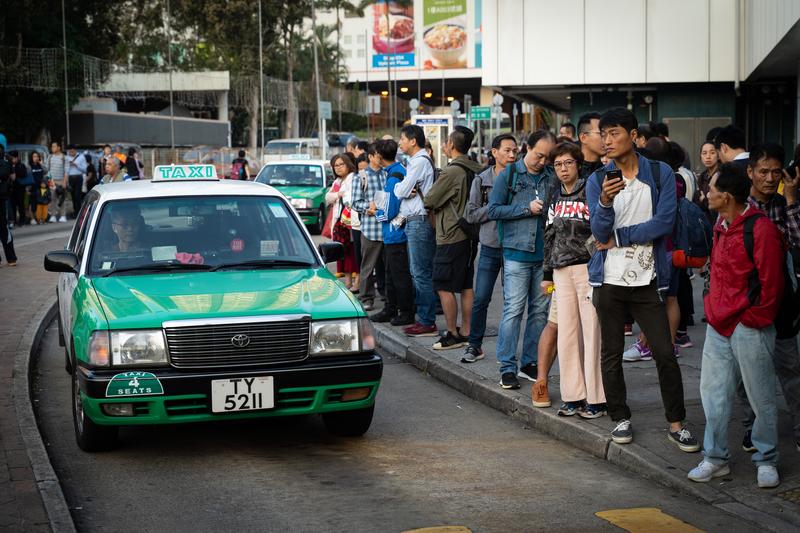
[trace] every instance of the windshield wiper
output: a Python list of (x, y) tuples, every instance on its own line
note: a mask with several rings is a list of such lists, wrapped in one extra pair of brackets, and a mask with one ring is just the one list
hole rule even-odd
[(119, 273), (139, 271), (159, 272), (164, 271), (187, 270), (196, 270), (209, 271), (214, 269), (210, 265), (196, 264), (168, 263), (166, 264), (153, 264), (122, 268), (112, 270), (102, 275), (102, 277), (107, 277)]
[(239, 268), (256, 267), (269, 268), (292, 267), (308, 267), (313, 265), (313, 263), (306, 261), (287, 259), (260, 259), (230, 263), (224, 263), (213, 267), (210, 271), (212, 272), (229, 268)]

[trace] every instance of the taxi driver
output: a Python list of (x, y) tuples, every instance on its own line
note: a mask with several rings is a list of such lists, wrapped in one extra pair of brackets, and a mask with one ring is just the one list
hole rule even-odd
[(111, 215), (111, 222), (112, 230), (117, 238), (117, 251), (123, 252), (143, 249), (142, 235), (144, 227), (144, 220), (138, 208), (133, 206), (114, 209)]

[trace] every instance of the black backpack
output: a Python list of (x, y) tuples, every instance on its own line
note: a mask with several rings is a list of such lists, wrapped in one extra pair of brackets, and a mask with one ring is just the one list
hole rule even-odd
[[(476, 223), (470, 223), (464, 218), (463, 213), (459, 216), (456, 212), (457, 218), (457, 222), (460, 228), (467, 236), (470, 240), (475, 241), (479, 240), (480, 224)], [(451, 165), (457, 166), (463, 169), (466, 173), (464, 186), (466, 187), (467, 195), (469, 195), (469, 189), (476, 176), (474, 171), (469, 168), (468, 167), (457, 162), (453, 162)], [(451, 200), (450, 205), (454, 212), (456, 211)]]
[[(800, 254), (790, 251), (785, 254), (783, 264), (784, 280), (785, 284), (783, 297), (775, 319), (777, 338), (784, 339), (793, 337), (800, 332), (800, 277), (797, 272), (800, 267)], [(754, 260), (754, 226), (757, 220), (766, 216), (762, 212), (745, 219), (743, 230), (744, 244), (748, 257), (754, 266), (748, 277), (748, 299), (751, 305), (756, 305), (760, 299), (761, 286)], [(789, 260), (791, 260), (793, 267), (789, 269)]]

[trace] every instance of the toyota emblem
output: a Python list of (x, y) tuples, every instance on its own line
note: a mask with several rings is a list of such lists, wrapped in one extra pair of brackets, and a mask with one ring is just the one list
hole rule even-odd
[(245, 334), (237, 334), (231, 338), (231, 344), (236, 347), (241, 348), (247, 347), (250, 343), (250, 337)]

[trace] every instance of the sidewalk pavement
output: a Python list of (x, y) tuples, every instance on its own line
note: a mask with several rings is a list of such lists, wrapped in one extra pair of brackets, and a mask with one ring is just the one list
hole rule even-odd
[[(614, 425), (608, 416), (593, 420), (556, 416), (560, 404), (559, 371), (557, 360), (550, 374), (549, 389), (552, 406), (546, 409), (534, 408), (531, 401), (531, 382), (521, 378), (522, 389), (516, 391), (502, 390), (499, 385), (499, 368), (495, 357), (497, 336), (484, 339), (485, 360), (470, 364), (460, 363), (464, 348), (436, 352), (430, 347), (437, 339), (432, 337), (410, 338), (403, 335), (401, 328), (375, 323), (379, 346), (388, 353), (401, 357), (421, 370), (470, 397), (571, 445), (660, 483), (697, 497), (711, 504), (772, 530), (796, 531), (800, 524), (800, 453), (795, 448), (788, 411), (783, 397), (779, 397), (780, 465), (781, 485), (773, 490), (757, 489), (755, 467), (741, 447), (744, 429), (740, 422), (742, 409), (737, 401), (730, 425), (731, 475), (705, 484), (694, 483), (686, 478), (687, 472), (702, 460), (701, 453), (683, 453), (667, 439), (667, 423), (663, 411), (654, 360), (624, 364), (628, 398), (632, 413), (634, 440), (632, 444), (620, 445), (611, 442), (610, 433)], [(695, 299), (695, 326), (688, 328), (694, 347), (681, 350), (680, 364), (683, 378), (688, 426), (702, 443), (705, 422), (699, 391), (701, 354), (707, 325), (703, 322), (702, 281), (698, 275), (693, 282)], [(502, 314), (502, 286), (498, 278), (488, 312), (488, 328), (495, 336)], [(627, 338), (626, 347), (635, 341), (636, 336)], [(444, 320), (440, 315), (436, 324), (442, 328)]]
[(63, 248), (71, 222), (32, 227), (13, 232), (19, 266), (9, 268), (4, 257), (0, 273), (0, 530), (13, 532), (22, 531), (74, 531), (74, 527), (58, 481), (51, 466), (34, 417), (29, 385), (29, 361), (45, 328), (55, 315), (55, 291), (57, 276), (43, 270), (43, 258), (46, 251)]

